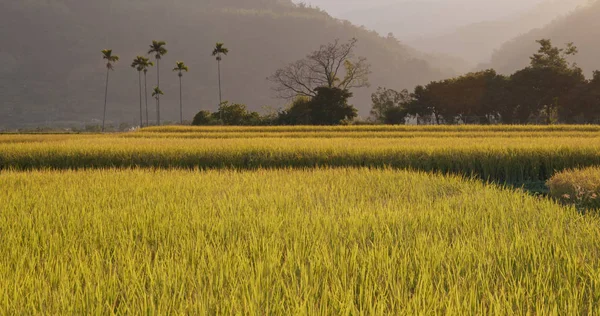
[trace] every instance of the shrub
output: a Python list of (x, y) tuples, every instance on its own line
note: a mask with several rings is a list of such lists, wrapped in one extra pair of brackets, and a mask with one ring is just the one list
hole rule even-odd
[(552, 197), (565, 203), (574, 204), (579, 208), (588, 209), (600, 209), (600, 167), (592, 167), (592, 168), (564, 171), (551, 178), (548, 182), (548, 186)]
[(347, 103), (348, 99), (353, 96), (349, 91), (336, 88), (320, 87), (314, 90), (318, 94), (311, 99), (304, 97), (297, 98), (292, 104), (290, 108), (280, 113), (279, 123), (283, 125), (343, 125), (347, 124), (357, 117), (357, 109)]
[(194, 118), (192, 122), (192, 125), (199, 126), (208, 125), (212, 125), (213, 120), (212, 115), (209, 111), (201, 110), (203, 111), (198, 112)]

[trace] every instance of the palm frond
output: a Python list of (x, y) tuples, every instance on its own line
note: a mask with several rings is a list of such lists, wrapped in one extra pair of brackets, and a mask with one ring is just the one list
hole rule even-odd
[(172, 71), (177, 71), (181, 72), (183, 71), (188, 72), (189, 70), (189, 69), (185, 64), (185, 63), (181, 61), (177, 61), (176, 63), (176, 67), (172, 69), (174, 70)]
[(113, 66), (112, 63), (115, 63), (119, 61), (119, 56), (111, 54), (113, 53), (112, 49), (104, 49), (106, 50), (102, 50), (103, 57), (104, 58), (102, 59), (107, 61), (106, 67), (110, 70), (113, 70)]
[(149, 55), (154, 54), (156, 59), (161, 59), (162, 56), (166, 55), (168, 51), (167, 50), (164, 46), (166, 45), (166, 42), (153, 40), (151, 46), (150, 44), (150, 49), (148, 52)]
[(228, 49), (224, 47), (224, 43), (217, 42), (219, 43), (216, 43), (215, 47), (212, 53), (212, 56), (217, 56), (219, 59), (221, 55), (227, 55), (229, 51)]
[(158, 88), (160, 87), (155, 87), (152, 94), (152, 97), (156, 97), (157, 99), (160, 95), (164, 95), (164, 93)]

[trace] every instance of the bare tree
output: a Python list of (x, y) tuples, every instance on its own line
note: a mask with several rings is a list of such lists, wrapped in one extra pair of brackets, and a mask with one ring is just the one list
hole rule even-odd
[(331, 43), (326, 45), (322, 45), (318, 50), (311, 53), (304, 58), (277, 70), (273, 75), (268, 78), (274, 85), (273, 90), (277, 93), (279, 98), (290, 99), (299, 96), (304, 96), (313, 97), (317, 95), (315, 89), (319, 87), (338, 88), (343, 90), (347, 90), (369, 86), (368, 77), (371, 72), (370, 65), (364, 57), (359, 57), (354, 60), (354, 50), (358, 40), (354, 38), (347, 43), (341, 44), (338, 39)]

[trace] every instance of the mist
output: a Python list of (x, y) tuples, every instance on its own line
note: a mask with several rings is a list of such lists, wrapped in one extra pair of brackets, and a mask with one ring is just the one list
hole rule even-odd
[[(588, 76), (599, 66), (595, 56), (599, 55), (597, 16), (600, 12), (598, 4), (587, 6), (589, 0), (403, 0), (306, 0), (305, 4), (321, 10), (298, 5), (300, 1), (282, 0), (178, 0), (170, 4), (157, 0), (85, 2), (72, 0), (8, 0), (0, 15), (0, 38), (4, 44), (0, 48), (0, 85), (3, 89), (0, 111), (0, 126), (36, 126), (42, 124), (93, 124), (101, 119), (104, 94), (105, 67), (100, 55), (102, 49), (113, 49), (122, 59), (111, 73), (108, 119), (114, 124), (135, 121), (136, 113), (138, 80), (137, 73), (128, 66), (135, 56), (146, 55), (151, 40), (166, 40), (169, 51), (162, 62), (161, 85), (165, 93), (161, 104), (166, 122), (178, 120), (179, 92), (177, 77), (170, 72), (176, 61), (184, 60), (191, 68), (184, 78), (184, 119), (190, 121), (199, 110), (215, 110), (219, 104), (216, 60), (209, 54), (216, 42), (225, 42), (232, 52), (222, 61), (223, 91), (225, 100), (244, 104), (257, 112), (266, 107), (283, 110), (291, 101), (276, 98), (266, 78), (278, 69), (335, 40), (358, 39), (356, 54), (367, 59), (373, 66), (369, 79), (371, 87), (354, 90), (351, 102), (363, 118), (369, 115), (372, 93), (379, 87), (412, 90), (415, 86), (481, 69), (493, 68), (506, 74), (525, 66), (536, 49), (535, 39), (549, 38), (558, 43), (575, 42), (582, 52), (573, 59), (580, 64)], [(156, 82), (152, 69), (148, 74), (150, 83)]]

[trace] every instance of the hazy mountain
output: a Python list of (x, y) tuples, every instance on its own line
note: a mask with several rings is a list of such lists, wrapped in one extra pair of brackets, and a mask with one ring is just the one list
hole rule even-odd
[(544, 38), (548, 38), (552, 40), (555, 45), (562, 46), (566, 43), (570, 42), (574, 42), (579, 49), (579, 54), (571, 59), (579, 64), (585, 71), (588, 76), (595, 70), (600, 69), (600, 44), (598, 39), (600, 38), (600, 2), (595, 2), (551, 23), (543, 28), (533, 30), (514, 39), (506, 43), (498, 50), (493, 55), (491, 63), (480, 65), (480, 68), (487, 68), (492, 67), (502, 73), (511, 73), (528, 65), (530, 61), (529, 57), (540, 47), (535, 41)]
[(513, 17), (499, 20), (474, 23), (440, 35), (431, 37), (424, 37), (407, 42), (413, 47), (425, 51), (459, 56), (471, 62), (472, 66), (482, 62), (488, 62), (493, 51), (498, 48), (505, 42), (517, 36), (536, 28), (542, 27), (559, 17), (567, 14), (579, 6), (585, 4), (589, 0), (548, 0), (539, 4), (527, 12)]
[(308, 0), (304, 2), (322, 7), (335, 16), (349, 20), (358, 25), (365, 25), (368, 29), (373, 29), (382, 34), (393, 32), (402, 41), (417, 39), (426, 36), (432, 36), (444, 33), (462, 26), (480, 22), (498, 20), (524, 13), (532, 8), (543, 0), (376, 0), (362, 1)]
[[(278, 68), (337, 38), (346, 40), (356, 36), (359, 40), (357, 54), (367, 57), (372, 65), (372, 88), (357, 91), (353, 102), (365, 115), (370, 107), (369, 94), (380, 85), (399, 89), (445, 77), (451, 73), (432, 65), (435, 57), (420, 54), (392, 38), (387, 38), (332, 18), (326, 13), (310, 8), (295, 7), (289, 0), (180, 0), (167, 2), (159, 0), (108, 0), (102, 1), (56, 0), (6, 0), (0, 14), (0, 85), (3, 97), (0, 109), (0, 127), (59, 122), (97, 121), (101, 119), (104, 96), (105, 67), (100, 54), (101, 49), (110, 48), (122, 58), (111, 74), (109, 93), (108, 118), (116, 124), (121, 121), (136, 122), (138, 111), (138, 73), (128, 66), (136, 55), (144, 55), (152, 39), (166, 40), (169, 52), (161, 62), (161, 88), (166, 93), (161, 103), (161, 116), (166, 120), (176, 120), (178, 116), (178, 79), (171, 70), (177, 60), (184, 60), (191, 69), (183, 78), (185, 118), (190, 120), (199, 109), (215, 110), (218, 102), (216, 61), (210, 54), (216, 41), (224, 41), (231, 52), (222, 63), (224, 96), (226, 100), (245, 103), (252, 109), (257, 110), (266, 105), (281, 106), (283, 101), (275, 99), (266, 78)], [(156, 83), (156, 70), (152, 68), (148, 74), (149, 88)], [(150, 106), (153, 119), (154, 103), (152, 99)]]

